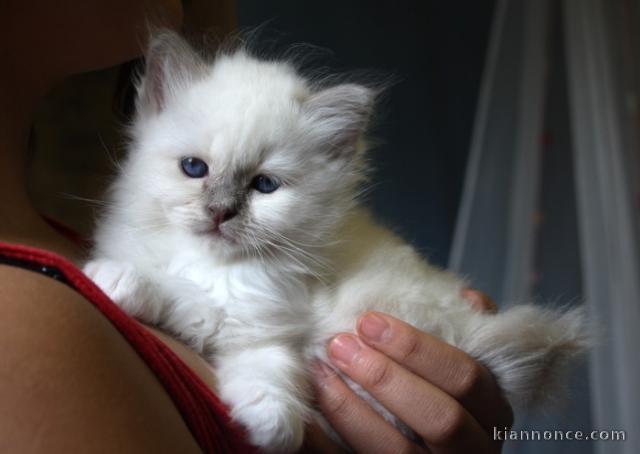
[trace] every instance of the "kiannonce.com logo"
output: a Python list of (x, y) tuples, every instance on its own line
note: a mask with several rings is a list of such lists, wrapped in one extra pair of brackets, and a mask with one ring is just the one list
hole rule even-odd
[(497, 441), (575, 441), (626, 441), (626, 431), (622, 430), (594, 430), (590, 431), (574, 430), (512, 430), (507, 427), (501, 428), (493, 427), (493, 438)]

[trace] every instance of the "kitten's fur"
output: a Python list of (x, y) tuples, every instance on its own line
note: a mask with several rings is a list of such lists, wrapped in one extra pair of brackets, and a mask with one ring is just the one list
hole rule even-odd
[[(214, 62), (206, 62), (179, 37), (166, 31), (152, 40), (147, 56), (147, 68), (138, 88), (137, 115), (133, 124), (131, 150), (112, 188), (110, 207), (99, 223), (92, 258), (84, 270), (126, 312), (148, 323), (162, 325), (209, 356), (219, 376), (220, 395), (230, 406), (233, 417), (248, 428), (252, 442), (270, 451), (290, 451), (300, 446), (310, 413), (306, 371), (311, 357), (323, 358), (327, 340), (340, 331), (353, 331), (357, 317), (369, 309), (392, 314), (459, 347), (489, 367), (510, 399), (521, 401), (546, 392), (570, 356), (584, 348), (586, 339), (582, 312), (555, 313), (532, 306), (520, 306), (495, 316), (478, 313), (461, 299), (462, 279), (429, 265), (411, 247), (374, 221), (354, 200), (365, 173), (362, 136), (373, 105), (375, 91), (355, 83), (321, 87), (301, 77), (289, 63), (255, 59), (244, 50), (218, 55)], [(180, 160), (193, 155), (209, 163), (209, 174), (204, 178), (188, 178), (180, 169)], [(209, 207), (235, 207), (239, 214), (220, 226), (221, 233), (212, 233)], [(283, 185), (274, 192), (265, 195), (248, 187), (255, 174), (275, 176)]]

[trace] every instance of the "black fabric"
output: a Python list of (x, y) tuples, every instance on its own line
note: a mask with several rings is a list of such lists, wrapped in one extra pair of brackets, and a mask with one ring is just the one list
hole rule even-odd
[(11, 258), (0, 256), (0, 265), (6, 265), (26, 269), (43, 275), (68, 285), (70, 284), (62, 273), (57, 268), (43, 265), (25, 260)]

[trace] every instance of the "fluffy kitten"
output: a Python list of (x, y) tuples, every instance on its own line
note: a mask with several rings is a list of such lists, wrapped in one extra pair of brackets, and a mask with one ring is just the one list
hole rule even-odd
[(354, 199), (366, 173), (363, 159), (366, 149), (361, 140), (375, 97), (374, 91), (358, 84), (318, 85), (300, 76), (289, 63), (255, 59), (242, 50), (217, 56), (214, 62), (204, 61), (179, 36), (166, 32), (153, 39), (146, 57), (147, 70), (138, 87), (137, 115), (132, 126), (129, 155), (111, 189), (109, 208), (98, 224), (92, 256), (84, 271), (126, 312), (148, 323), (164, 326), (208, 356), (219, 374), (219, 396), (229, 404), (233, 417), (248, 428), (252, 443), (272, 452), (292, 451), (299, 447), (310, 412), (306, 372), (310, 357), (324, 358), (326, 341), (339, 332), (353, 330), (358, 316), (369, 309), (392, 314), (455, 345), (484, 363), (494, 373), (510, 400), (523, 400), (546, 391), (552, 374), (585, 345), (584, 321), (580, 311), (557, 313), (523, 305), (496, 315), (481, 315), (460, 299), (463, 280), (428, 264), (411, 247), (372, 220)]

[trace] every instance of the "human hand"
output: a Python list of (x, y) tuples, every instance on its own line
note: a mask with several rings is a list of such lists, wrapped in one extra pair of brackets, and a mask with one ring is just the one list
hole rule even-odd
[[(360, 319), (357, 326), (358, 335), (340, 334), (331, 341), (328, 348), (330, 359), (337, 368), (358, 383), (390, 411), (408, 425), (423, 440), (424, 445), (417, 444), (407, 439), (360, 398), (326, 365), (318, 364), (316, 368), (316, 389), (318, 404), (324, 415), (345, 442), (358, 452), (426, 452), (434, 454), (483, 453), (499, 453), (502, 445), (492, 437), (493, 427), (503, 428), (513, 423), (513, 413), (492, 375), (486, 368), (462, 351), (393, 317), (378, 313), (366, 313)], [(489, 298), (477, 291), (465, 290), (463, 296), (478, 310), (493, 312), (496, 308)]]

